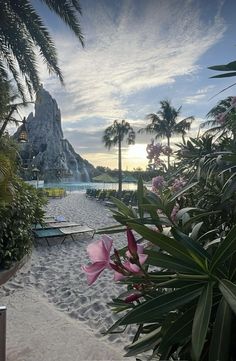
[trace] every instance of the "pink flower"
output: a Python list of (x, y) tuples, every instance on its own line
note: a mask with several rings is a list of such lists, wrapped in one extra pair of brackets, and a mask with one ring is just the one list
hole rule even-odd
[(128, 249), (131, 255), (135, 256), (136, 254), (137, 256), (137, 245), (136, 241), (132, 232), (128, 227), (127, 229), (127, 235), (128, 245)]
[(103, 270), (107, 268), (111, 269), (110, 262), (110, 254), (113, 242), (113, 241), (109, 236), (103, 235), (102, 239), (94, 242), (88, 245), (87, 250), (90, 259), (93, 263), (87, 266), (82, 266), (82, 268), (86, 274), (87, 276), (87, 281), (89, 285), (90, 285), (95, 282), (98, 277)]
[(134, 292), (127, 296), (124, 301), (126, 303), (131, 303), (135, 301), (141, 297), (143, 295), (139, 292), (135, 291)]
[(161, 188), (165, 185), (164, 177), (162, 176), (156, 176), (158, 177), (154, 177), (152, 180), (152, 189), (154, 192)]
[[(131, 274), (142, 274), (142, 270), (140, 270), (140, 267), (135, 263), (132, 255), (129, 250), (126, 253), (127, 261), (126, 259), (122, 265), (123, 267), (123, 272), (121, 273), (116, 271), (114, 275), (114, 277), (115, 281), (119, 281), (123, 279)], [(148, 256), (149, 255), (143, 254), (144, 247), (141, 245), (137, 245), (137, 253), (139, 264), (142, 265), (144, 264)]]
[(179, 204), (177, 202), (173, 209), (171, 214), (171, 218), (174, 222), (176, 220), (176, 216), (180, 208)]
[(186, 182), (183, 177), (178, 178), (180, 179), (175, 179), (173, 183), (172, 182), (171, 190), (175, 192), (181, 190), (186, 184)]

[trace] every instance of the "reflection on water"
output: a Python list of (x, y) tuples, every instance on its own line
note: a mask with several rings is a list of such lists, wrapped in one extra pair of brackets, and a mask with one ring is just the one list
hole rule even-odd
[[(85, 182), (70, 183), (65, 182), (62, 182), (58, 183), (50, 183), (44, 184), (44, 188), (62, 188), (69, 192), (80, 191), (84, 191), (87, 189), (111, 189), (118, 190), (118, 183), (105, 183)], [(137, 183), (122, 183), (122, 189), (125, 190), (136, 190), (137, 188)]]

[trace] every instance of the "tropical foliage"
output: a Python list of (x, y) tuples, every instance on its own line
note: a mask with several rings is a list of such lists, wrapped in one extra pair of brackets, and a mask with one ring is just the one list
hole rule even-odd
[(45, 203), (45, 199), (41, 193), (24, 183), (17, 175), (20, 164), (20, 160), (15, 142), (9, 137), (9, 136), (5, 135), (0, 138), (0, 269), (6, 268), (10, 267), (12, 263), (21, 259), (26, 253), (30, 252), (32, 244), (31, 230), (32, 224), (42, 220), (44, 212), (43, 211), (43, 206)]
[(135, 133), (133, 129), (130, 125), (129, 123), (124, 120), (120, 122), (116, 120), (115, 120), (112, 125), (106, 128), (104, 132), (103, 138), (103, 142), (108, 149), (109, 149), (114, 146), (118, 146), (118, 174), (119, 190), (121, 193), (122, 189), (122, 159), (121, 146), (123, 141), (127, 136), (127, 140), (126, 138), (128, 144), (134, 144), (135, 142)]
[(0, 206), (0, 269), (4, 269), (10, 267), (15, 262), (21, 260), (23, 256), (30, 252), (32, 247), (32, 237), (31, 230), (33, 224), (43, 221), (43, 206), (45, 203), (45, 199), (40, 192), (15, 177), (11, 182), (14, 187), (14, 192), (11, 201)]
[[(1, 80), (6, 74), (6, 69), (9, 69), (17, 85), (19, 93), (25, 101), (25, 94), (24, 85), (26, 85), (28, 90), (31, 95), (38, 89), (40, 82), (37, 67), (37, 57), (40, 56), (48, 68), (49, 72), (57, 75), (62, 83), (64, 78), (58, 65), (56, 50), (52, 39), (43, 21), (29, 0), (0, 0), (0, 6), (1, 10), (0, 15), (0, 76)], [(80, 0), (42, 0), (48, 8), (58, 16), (72, 31), (78, 38), (83, 46), (83, 38), (78, 17), (81, 13)]]
[[(114, 249), (114, 254), (110, 256), (113, 244), (111, 237), (103, 237), (88, 249), (92, 264), (84, 267), (90, 285), (95, 281), (105, 267), (114, 272), (114, 278), (127, 286), (127, 291), (122, 293), (108, 305), (121, 317), (106, 333), (121, 332), (130, 325), (136, 328), (133, 342), (126, 347), (126, 356), (136, 356), (137, 360), (155, 359), (160, 360), (190, 360), (231, 361), (236, 359), (236, 351), (234, 343), (236, 335), (236, 256), (236, 152), (232, 128), (229, 133), (215, 136), (207, 134), (197, 138), (191, 138), (180, 145), (177, 154), (177, 171), (167, 178), (157, 175), (153, 180), (153, 188), (151, 192), (144, 188), (140, 179), (137, 194), (138, 211), (113, 197), (113, 201), (117, 208), (113, 210), (113, 216), (117, 223), (113, 226), (99, 231), (99, 233), (127, 232), (127, 247), (120, 250)], [(96, 263), (97, 259), (94, 255), (99, 249), (101, 258), (100, 264)]]
[[(194, 119), (192, 116), (186, 118), (178, 121), (181, 111), (181, 107), (175, 109), (168, 100), (164, 100), (160, 102), (160, 110), (156, 113), (147, 114), (147, 118), (150, 122), (146, 127), (139, 130), (139, 132), (146, 132), (155, 135), (155, 138), (167, 138), (167, 145), (170, 149), (170, 140), (173, 135), (176, 134), (184, 136), (189, 129), (190, 129), (191, 123)], [(167, 155), (168, 163), (168, 169), (170, 165), (170, 151)]]

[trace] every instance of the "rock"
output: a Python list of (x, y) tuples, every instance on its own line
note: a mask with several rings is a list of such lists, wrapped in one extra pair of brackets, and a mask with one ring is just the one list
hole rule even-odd
[[(26, 178), (28, 177), (33, 168), (38, 168), (40, 172), (39, 174), (40, 178), (44, 178), (45, 182), (57, 182), (62, 180), (73, 181), (90, 181), (90, 174), (95, 169), (89, 162), (83, 159), (80, 155), (76, 153), (68, 140), (64, 138), (61, 126), (61, 113), (56, 101), (42, 85), (36, 95), (35, 108), (35, 114), (30, 113), (27, 119), (26, 125), (28, 134), (28, 142), (21, 145), (21, 155), (24, 167), (26, 170)], [(13, 137), (17, 138), (20, 127)]]

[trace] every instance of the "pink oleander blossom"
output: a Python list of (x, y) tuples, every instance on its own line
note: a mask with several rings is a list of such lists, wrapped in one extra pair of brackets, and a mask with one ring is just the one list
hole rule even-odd
[(150, 161), (153, 160), (155, 161), (155, 159), (159, 158), (163, 150), (163, 149), (162, 145), (157, 143), (158, 144), (154, 144), (154, 142), (152, 139), (152, 143), (147, 145), (146, 150), (148, 154), (147, 157)]
[[(126, 250), (126, 255), (127, 259), (122, 264), (124, 272), (123, 273), (115, 271), (114, 278), (115, 281), (119, 281), (132, 274), (142, 274), (142, 271), (139, 266), (135, 263), (133, 263), (133, 256), (130, 252), (129, 249), (127, 252)], [(147, 259), (148, 255), (147, 255), (143, 253), (144, 249), (145, 248), (141, 245), (137, 245), (137, 255), (139, 263), (142, 266), (145, 262)]]
[(137, 251), (138, 247), (134, 236), (131, 230), (132, 229), (127, 228), (127, 235), (128, 245), (128, 249), (131, 255), (137, 255)]
[(180, 210), (180, 206), (177, 202), (173, 209), (171, 215), (172, 222), (173, 220), (175, 222), (176, 221), (176, 217), (179, 210)]
[(159, 190), (160, 189), (162, 189), (165, 184), (165, 181), (163, 176), (156, 176), (158, 177), (154, 177), (152, 180), (152, 191), (155, 192)]
[(109, 269), (111, 268), (110, 263), (110, 254), (113, 242), (113, 241), (109, 236), (103, 235), (102, 239), (99, 240), (92, 243), (88, 245), (87, 250), (89, 256), (91, 261), (93, 263), (87, 266), (82, 266), (83, 271), (86, 273), (87, 277), (87, 281), (89, 285), (90, 285), (95, 282), (98, 277), (104, 269), (108, 268)]
[(171, 186), (171, 190), (174, 192), (176, 192), (182, 189), (186, 184), (186, 182), (184, 178), (182, 177), (179, 178), (174, 180), (174, 181)]
[(113, 244), (113, 240), (109, 236), (103, 235), (101, 239), (94, 242), (88, 245), (87, 250), (90, 259), (92, 263), (88, 265), (82, 266), (82, 270), (86, 273), (88, 285), (93, 284), (101, 273), (103, 271), (106, 269), (115, 270), (114, 279), (116, 281), (118, 281), (133, 274), (138, 274), (142, 273), (142, 272), (139, 266), (144, 264), (148, 256), (143, 253), (144, 247), (137, 244), (133, 234), (131, 230), (127, 229), (128, 250), (126, 253), (123, 263), (118, 252), (115, 248), (114, 251), (114, 260), (111, 260), (110, 256), (111, 250)]
[(124, 301), (126, 303), (131, 303), (139, 299), (142, 295), (142, 293), (137, 291), (134, 291), (134, 292), (127, 296)]

